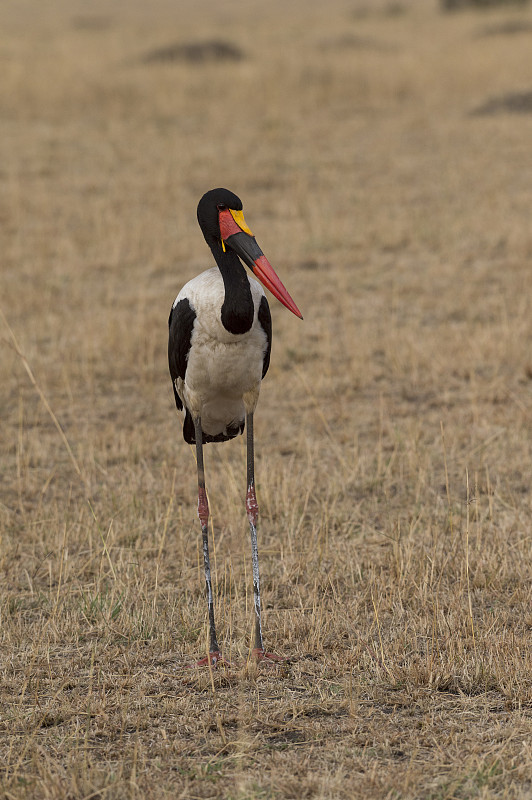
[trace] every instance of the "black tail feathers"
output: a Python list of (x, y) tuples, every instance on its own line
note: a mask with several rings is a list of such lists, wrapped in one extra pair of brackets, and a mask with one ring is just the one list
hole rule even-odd
[[(203, 444), (214, 442), (222, 442), (230, 440), (243, 433), (245, 425), (245, 421), (243, 420), (235, 425), (228, 425), (225, 431), (219, 434), (213, 435), (202, 432), (202, 440)], [(188, 409), (187, 408), (183, 425), (183, 434), (185, 441), (189, 444), (195, 444), (196, 442), (194, 421)]]

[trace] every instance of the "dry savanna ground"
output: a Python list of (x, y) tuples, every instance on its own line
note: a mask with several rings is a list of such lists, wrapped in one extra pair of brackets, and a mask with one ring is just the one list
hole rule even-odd
[[(23, 0), (0, 7), (1, 104), (0, 481), (0, 782), (7, 799), (225, 798), (244, 800), (292, 798), (531, 798), (532, 794), (532, 497), (531, 493), (532, 341), (532, 11), (526, 7), (445, 15), (434, 2), (215, 2)], [(243, 439), (206, 449), (207, 479), (213, 518), (216, 602), (221, 644), (234, 666), (213, 671), (186, 668), (206, 651), (206, 615), (193, 451), (182, 441), (165, 360), (168, 308), (182, 284), (211, 262), (194, 214), (203, 191), (225, 185), (243, 197), (247, 222), (306, 317), (302, 323), (273, 299), (274, 348), (256, 417), (259, 530), (267, 647), (287, 657), (279, 667), (258, 667), (247, 660), (252, 624), (249, 542), (245, 513), (245, 450)]]

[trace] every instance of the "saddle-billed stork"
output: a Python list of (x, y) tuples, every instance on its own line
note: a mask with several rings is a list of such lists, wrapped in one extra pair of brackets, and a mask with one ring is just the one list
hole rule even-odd
[(209, 655), (196, 663), (200, 666), (218, 663), (222, 658), (216, 635), (208, 540), (209, 509), (205, 486), (203, 443), (228, 441), (247, 429), (247, 478), (246, 511), (250, 527), (255, 617), (255, 637), (253, 655), (257, 660), (280, 660), (274, 654), (265, 652), (262, 635), (259, 567), (257, 540), (258, 506), (255, 493), (253, 419), (262, 380), (269, 367), (272, 333), (271, 317), (267, 299), (260, 284), (245, 271), (242, 261), (254, 274), (289, 310), (302, 319), (301, 313), (259, 247), (244, 219), (241, 200), (228, 189), (219, 188), (207, 192), (198, 203), (197, 218), (205, 239), (211, 250), (217, 265), (189, 281), (178, 294), (169, 316), (169, 366), (177, 409), (184, 414), (183, 433), (185, 441), (196, 446), (198, 489), (198, 514), (201, 524), (209, 626)]

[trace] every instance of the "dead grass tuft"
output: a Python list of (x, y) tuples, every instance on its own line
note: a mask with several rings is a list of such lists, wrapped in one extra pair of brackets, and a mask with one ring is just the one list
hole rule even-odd
[(178, 62), (201, 63), (232, 61), (239, 61), (245, 56), (240, 48), (231, 43), (219, 40), (174, 44), (154, 49), (145, 54), (142, 59), (142, 63), (165, 63)]

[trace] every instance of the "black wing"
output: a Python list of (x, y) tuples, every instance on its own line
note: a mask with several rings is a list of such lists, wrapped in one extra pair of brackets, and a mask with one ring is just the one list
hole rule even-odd
[(192, 332), (196, 315), (188, 299), (184, 298), (177, 303), (171, 310), (168, 323), (169, 327), (168, 355), (170, 372), (176, 405), (180, 411), (183, 407), (183, 403), (176, 390), (175, 385), (176, 378), (185, 379), (188, 357), (191, 345)]
[(258, 320), (267, 337), (267, 347), (264, 356), (263, 363), (262, 378), (264, 378), (269, 368), (271, 351), (272, 335), (272, 326), (270, 310), (266, 297), (263, 294), (258, 311)]

